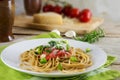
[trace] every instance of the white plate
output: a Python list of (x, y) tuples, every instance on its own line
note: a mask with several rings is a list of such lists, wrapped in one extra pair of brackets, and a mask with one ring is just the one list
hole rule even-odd
[(18, 71), (23, 72), (34, 75), (38, 76), (47, 77), (64, 77), (77, 75), (88, 72), (94, 70), (98, 68), (104, 64), (105, 64), (107, 57), (106, 53), (101, 49), (98, 47), (94, 45), (89, 44), (84, 42), (77, 41), (69, 39), (66, 40), (68, 40), (70, 45), (76, 47), (80, 48), (84, 50), (87, 48), (89, 48), (93, 50), (90, 53), (90, 54), (92, 57), (92, 59), (93, 65), (85, 70), (86, 71), (74, 73), (69, 73), (53, 72), (48, 73), (44, 72), (35, 72), (21, 69), (19, 66), (20, 62), (19, 57), (20, 59), (20, 54), (27, 50), (32, 49), (30, 48), (35, 48), (37, 46), (45, 44), (49, 41), (52, 40), (62, 40), (60, 39), (56, 39), (50, 38), (48, 39), (40, 39), (28, 40), (16, 43), (10, 46), (3, 50), (1, 54), (1, 58), (4, 63), (11, 68), (12, 68)]

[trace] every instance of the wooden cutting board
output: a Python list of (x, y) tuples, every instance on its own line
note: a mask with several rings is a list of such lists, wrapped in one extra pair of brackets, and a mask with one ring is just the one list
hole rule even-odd
[(57, 29), (61, 32), (65, 32), (71, 30), (72, 30), (79, 34), (83, 34), (88, 33), (94, 30), (102, 24), (104, 20), (102, 18), (94, 17), (91, 19), (92, 20), (87, 23), (84, 23), (80, 22), (76, 19), (64, 18), (63, 20), (63, 24), (61, 25), (53, 25), (43, 24), (39, 24), (33, 23), (33, 17), (28, 17), (30, 16), (21, 15), (23, 16), (17, 16), (15, 17), (15, 21), (14, 26), (19, 27), (29, 28), (36, 29), (45, 30), (50, 31), (54, 29)]

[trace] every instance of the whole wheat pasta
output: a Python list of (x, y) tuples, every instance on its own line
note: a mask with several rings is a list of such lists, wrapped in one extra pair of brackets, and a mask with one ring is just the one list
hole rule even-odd
[[(58, 56), (54, 57), (47, 59), (47, 58), (48, 55), (49, 57), (51, 53), (52, 55), (52, 52), (48, 54), (46, 54), (46, 56), (44, 58), (48, 60), (46, 60), (46, 62), (45, 63), (41, 63), (40, 61), (41, 59), (41, 55), (45, 54), (44, 52), (45, 49), (43, 50), (41, 54), (36, 54), (35, 49), (32, 49), (21, 54), (20, 58), (21, 64), (20, 62), (20, 66), (22, 69), (38, 72), (49, 72), (58, 71), (66, 73), (75, 72), (80, 72), (86, 70), (86, 68), (92, 65), (94, 63), (92, 63), (90, 55), (89, 55), (79, 48), (70, 47), (70, 50), (66, 52), (64, 49), (65, 53), (63, 56)], [(55, 55), (59, 54), (60, 51), (63, 51), (61, 50), (59, 50), (55, 48), (56, 49), (56, 53), (54, 53)], [(69, 54), (69, 55), (67, 54), (68, 52)], [(61, 68), (61, 69), (58, 68), (62, 67)], [(54, 50), (53, 52), (55, 52)]]

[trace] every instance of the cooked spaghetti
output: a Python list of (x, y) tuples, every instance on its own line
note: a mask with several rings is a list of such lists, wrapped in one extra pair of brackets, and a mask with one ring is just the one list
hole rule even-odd
[(84, 51), (79, 48), (70, 47), (67, 41), (63, 40), (59, 41), (53, 41), (47, 42), (50, 44), (46, 45), (41, 45), (33, 49), (29, 49), (31, 50), (25, 52), (21, 54), (20, 59), (21, 63), (20, 66), (23, 70), (24, 69), (37, 72), (44, 72), (61, 71), (66, 73), (69, 72), (79, 72), (83, 71), (88, 67), (92, 65), (92, 62), (90, 56)]

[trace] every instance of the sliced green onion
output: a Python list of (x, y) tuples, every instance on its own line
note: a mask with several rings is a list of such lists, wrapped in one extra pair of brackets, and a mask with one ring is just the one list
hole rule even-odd
[(46, 58), (41, 58), (40, 61), (40, 63), (45, 64), (47, 62)]
[(78, 61), (76, 57), (72, 56), (70, 57), (70, 61), (75, 62), (77, 62)]
[(61, 63), (59, 63), (58, 66), (58, 70), (62, 70), (63, 68)]
[(85, 52), (87, 53), (91, 51), (91, 49), (90, 48), (86, 48), (86, 51)]

